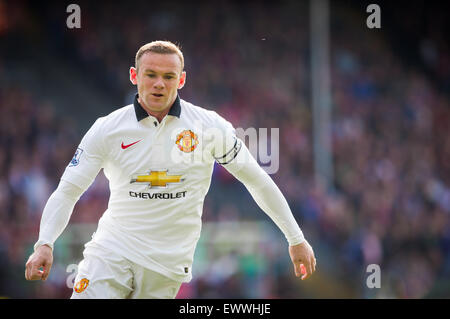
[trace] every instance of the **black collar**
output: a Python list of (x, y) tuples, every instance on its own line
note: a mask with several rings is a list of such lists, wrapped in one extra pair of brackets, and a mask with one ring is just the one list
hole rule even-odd
[[(140, 104), (138, 101), (138, 94), (136, 94), (134, 100), (134, 107), (136, 115), (137, 120), (140, 121), (145, 118), (149, 116), (149, 115), (145, 110)], [(176, 117), (180, 118), (181, 109), (180, 98), (177, 94), (177, 97), (173, 104), (170, 108), (168, 115), (176, 116)]]

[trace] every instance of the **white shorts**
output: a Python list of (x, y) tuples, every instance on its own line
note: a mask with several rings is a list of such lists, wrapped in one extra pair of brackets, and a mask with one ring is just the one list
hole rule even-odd
[(87, 247), (83, 253), (84, 258), (80, 263), (78, 267), (78, 272), (76, 276), (71, 299), (172, 299), (176, 297), (182, 282), (175, 281), (154, 271), (144, 268), (109, 250), (101, 248)]

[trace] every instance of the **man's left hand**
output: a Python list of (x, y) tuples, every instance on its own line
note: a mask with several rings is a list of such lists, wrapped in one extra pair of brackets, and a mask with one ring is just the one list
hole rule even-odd
[[(316, 263), (316, 259), (312, 248), (306, 240), (302, 243), (294, 246), (289, 246), (289, 253), (292, 262), (294, 266), (295, 274), (297, 277), (301, 277), (302, 280), (309, 278), (315, 271)], [(301, 265), (304, 265), (305, 269), (304, 273), (302, 275), (302, 269)]]

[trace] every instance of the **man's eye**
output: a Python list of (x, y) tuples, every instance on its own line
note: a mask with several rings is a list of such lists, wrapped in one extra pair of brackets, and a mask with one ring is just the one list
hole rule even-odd
[(169, 80), (173, 78), (173, 76), (171, 76), (167, 75), (169, 76), (164, 76), (164, 78)]
[(154, 78), (156, 76), (153, 74), (148, 74), (147, 76), (151, 78)]

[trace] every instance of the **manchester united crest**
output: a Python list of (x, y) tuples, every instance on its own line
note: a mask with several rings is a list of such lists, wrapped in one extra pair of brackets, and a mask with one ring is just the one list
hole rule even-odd
[(74, 287), (75, 292), (80, 293), (84, 291), (87, 287), (89, 284), (89, 280), (85, 278), (82, 279), (76, 283)]
[(177, 135), (176, 142), (177, 145), (180, 150), (186, 153), (192, 152), (197, 146), (199, 144), (198, 140), (198, 136), (193, 132), (190, 130), (185, 130), (181, 132), (181, 133)]

